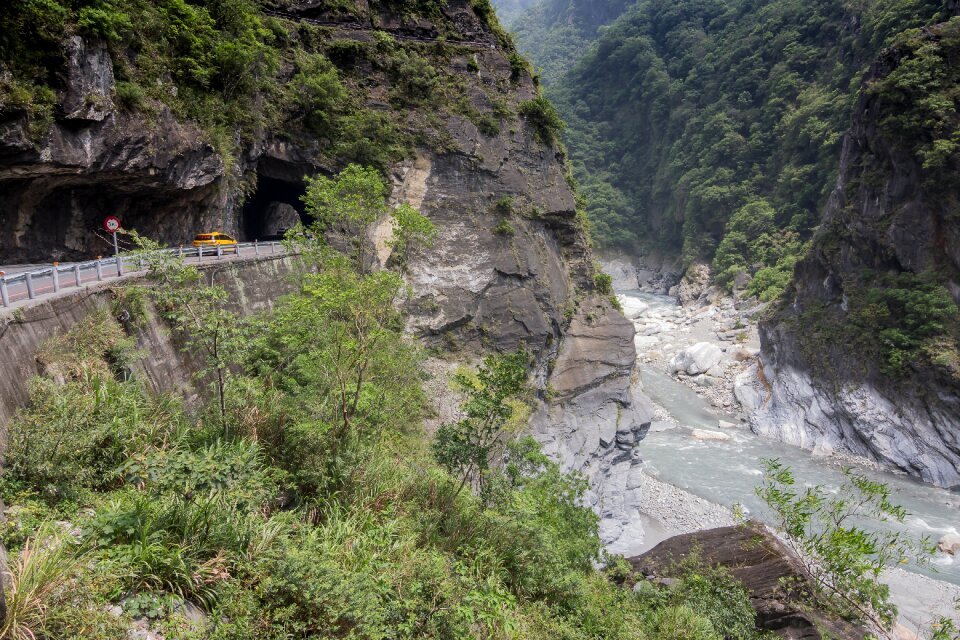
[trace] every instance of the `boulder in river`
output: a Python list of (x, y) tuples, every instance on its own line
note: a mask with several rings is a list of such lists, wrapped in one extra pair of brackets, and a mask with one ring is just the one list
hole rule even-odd
[(947, 534), (942, 536), (938, 542), (938, 548), (941, 552), (953, 555), (960, 553), (960, 535), (956, 534)]
[(690, 375), (697, 375), (705, 372), (719, 363), (723, 356), (722, 350), (714, 344), (707, 342), (700, 342), (676, 354), (670, 361), (670, 367), (671, 373), (681, 372)]
[(696, 440), (707, 441), (727, 441), (732, 439), (732, 437), (725, 433), (703, 429), (694, 429), (691, 434), (691, 437)]
[(812, 610), (799, 601), (800, 587), (785, 591), (783, 584), (809, 585), (809, 580), (796, 556), (761, 525), (750, 523), (744, 525), (718, 528), (671, 537), (644, 554), (628, 559), (636, 572), (650, 579), (670, 578), (678, 563), (691, 554), (698, 554), (704, 565), (725, 567), (744, 584), (757, 615), (757, 624), (761, 629), (773, 631), (786, 638), (811, 640), (829, 637), (841, 640), (862, 640), (867, 632), (863, 629)]

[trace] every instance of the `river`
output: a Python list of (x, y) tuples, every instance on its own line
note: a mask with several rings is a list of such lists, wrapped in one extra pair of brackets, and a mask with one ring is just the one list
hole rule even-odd
[[(762, 481), (762, 459), (777, 458), (793, 470), (800, 486), (821, 485), (834, 492), (844, 479), (838, 462), (797, 448), (756, 436), (744, 425), (722, 430), (732, 439), (726, 441), (696, 440), (691, 437), (691, 429), (709, 429), (717, 432), (720, 420), (740, 423), (736, 415), (721, 415), (697, 393), (665, 373), (649, 366), (641, 365), (640, 372), (645, 394), (655, 403), (667, 411), (679, 425), (674, 427), (658, 423), (640, 446), (646, 471), (649, 475), (720, 505), (730, 507), (739, 503), (753, 517), (769, 521), (771, 516), (754, 491)], [(935, 542), (945, 533), (956, 533), (960, 520), (960, 495), (915, 481), (905, 476), (863, 467), (862, 474), (891, 486), (894, 501), (906, 508), (909, 514), (903, 523), (889, 523), (884, 525), (904, 532), (915, 538), (928, 537)], [(927, 566), (910, 565), (908, 570), (960, 585), (960, 560), (939, 552)], [(622, 297), (646, 303), (651, 315), (667, 307), (677, 308), (673, 298), (638, 292), (620, 292)]]

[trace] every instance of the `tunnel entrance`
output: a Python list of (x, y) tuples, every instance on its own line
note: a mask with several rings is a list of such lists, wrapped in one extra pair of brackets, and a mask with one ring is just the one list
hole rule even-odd
[(259, 174), (256, 191), (248, 199), (241, 211), (240, 227), (241, 239), (246, 240), (258, 239), (263, 240), (278, 239), (299, 220), (306, 224), (310, 222), (300, 198), (305, 192), (305, 185), (301, 182), (292, 182), (269, 177)]

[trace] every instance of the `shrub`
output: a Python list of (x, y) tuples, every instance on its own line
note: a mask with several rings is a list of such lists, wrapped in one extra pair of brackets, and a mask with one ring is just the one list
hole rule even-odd
[(78, 568), (80, 560), (71, 544), (56, 532), (56, 525), (48, 524), (40, 528), (32, 539), (27, 541), (11, 563), (10, 569), (3, 581), (6, 600), (5, 616), (0, 623), (0, 637), (13, 640), (31, 640), (45, 636), (46, 623), (52, 609), (62, 605), (70, 589), (69, 579)]
[(612, 276), (601, 271), (597, 271), (594, 275), (594, 283), (597, 291), (602, 295), (613, 295), (613, 280)]
[(136, 383), (123, 383), (110, 379), (95, 378), (87, 383), (75, 382), (59, 385), (50, 380), (36, 379), (31, 385), (31, 406), (16, 416), (9, 428), (7, 459), (9, 479), (33, 489), (51, 503), (78, 497), (79, 489), (105, 489), (120, 482), (119, 467), (133, 453), (158, 447), (179, 428), (178, 408), (166, 399), (150, 399)]
[(652, 636), (658, 638), (669, 638), (673, 640), (722, 640), (723, 636), (717, 633), (710, 620), (700, 615), (687, 605), (671, 605), (653, 612), (648, 619), (647, 626)]
[(437, 229), (430, 219), (422, 214), (406, 203), (402, 203), (391, 211), (394, 225), (392, 237), (388, 244), (393, 250), (391, 258), (400, 265), (401, 270), (405, 270), (410, 260), (422, 249), (431, 247), (437, 235)]
[(519, 111), (533, 127), (535, 138), (547, 145), (553, 145), (556, 141), (557, 134), (564, 129), (565, 125), (559, 114), (550, 102), (544, 96), (539, 96), (534, 99), (523, 103), (519, 106)]
[(516, 233), (515, 229), (508, 219), (502, 218), (493, 229), (493, 232), (498, 235), (507, 236), (512, 236)]
[(511, 71), (511, 80), (514, 82), (518, 82), (525, 74), (529, 73), (529, 64), (524, 57), (517, 52), (513, 51), (510, 55), (509, 59)]
[(946, 287), (939, 283), (935, 274), (925, 273), (919, 275), (906, 272), (895, 274), (880, 274), (864, 272), (862, 280), (846, 282), (845, 287), (849, 300), (849, 327), (859, 332), (861, 341), (873, 342), (880, 352), (884, 372), (890, 375), (903, 375), (917, 357), (924, 353), (926, 345), (942, 341), (955, 342), (958, 328), (956, 323), (958, 308)]
[(530, 355), (523, 351), (518, 351), (512, 354), (487, 357), (474, 376), (462, 373), (455, 375), (455, 381), (467, 395), (467, 400), (463, 406), (464, 418), (457, 422), (443, 425), (438, 429), (432, 447), (436, 460), (460, 481), (459, 490), (463, 489), (469, 482), (482, 491), (487, 483), (491, 463), (495, 464), (502, 447), (502, 430), (512, 416), (514, 409), (509, 401), (520, 396), (525, 388)]
[(896, 607), (889, 602), (889, 587), (878, 578), (884, 568), (915, 559), (921, 560), (934, 549), (923, 541), (919, 546), (905, 534), (893, 529), (870, 530), (860, 524), (864, 519), (882, 522), (903, 522), (907, 511), (892, 502), (890, 488), (849, 469), (843, 470), (847, 480), (836, 493), (817, 485), (797, 492), (792, 471), (777, 460), (764, 460), (765, 478), (757, 493), (772, 511), (778, 529), (782, 531), (814, 583), (813, 605), (862, 623), (868, 623), (882, 629), (889, 629), (896, 620)]

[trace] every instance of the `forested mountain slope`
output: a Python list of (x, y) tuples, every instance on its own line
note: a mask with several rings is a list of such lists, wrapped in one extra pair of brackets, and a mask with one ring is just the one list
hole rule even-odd
[(567, 140), (585, 194), (598, 243), (626, 247), (653, 245), (682, 253), (686, 261), (714, 259), (715, 275), (726, 283), (741, 269), (755, 274), (754, 291), (769, 299), (781, 291), (835, 181), (842, 133), (847, 129), (861, 74), (880, 49), (905, 29), (935, 22), (945, 13), (941, 2), (934, 0), (874, 0), (856, 5), (823, 0), (804, 2), (793, 0), (684, 0), (669, 3), (647, 0), (637, 3), (602, 33), (592, 49), (550, 89), (569, 125)]
[(764, 347), (759, 380), (742, 380), (764, 390), (752, 416), (753, 429), (801, 446), (850, 451), (892, 465), (940, 486), (960, 486), (960, 315), (957, 304), (960, 299), (960, 186), (957, 181), (960, 161), (960, 16), (951, 21), (902, 34), (880, 57), (865, 79), (851, 130), (844, 140), (839, 181), (809, 252), (797, 267), (795, 279), (770, 320), (762, 325)]
[[(632, 4), (631, 0), (597, 0), (590, 2), (579, 0), (543, 0), (534, 4), (525, 12), (510, 18), (504, 17), (505, 23), (514, 35), (519, 49), (532, 61), (540, 74), (541, 82), (546, 86), (550, 86), (572, 67), (581, 56), (585, 55), (590, 45), (596, 37), (600, 28), (616, 19)], [(498, 12), (502, 14), (501, 6), (505, 0), (496, 4)]]

